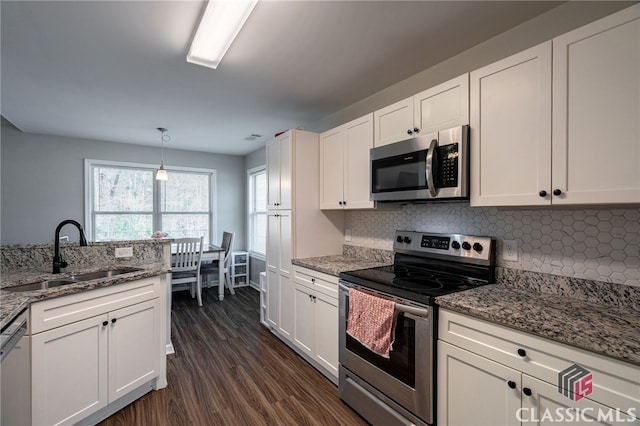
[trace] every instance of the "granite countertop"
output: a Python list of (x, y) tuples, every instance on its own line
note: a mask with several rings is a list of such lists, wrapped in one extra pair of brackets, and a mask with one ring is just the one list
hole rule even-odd
[(0, 291), (0, 328), (4, 328), (9, 323), (25, 309), (30, 305), (31, 297), (23, 293), (13, 293), (2, 291)]
[(599, 303), (510, 287), (502, 284), (493, 284), (436, 298), (436, 303), (443, 308), (466, 314), (562, 343), (635, 364), (640, 366), (640, 312), (626, 307), (617, 307), (603, 303)]
[[(476, 317), (555, 341), (631, 363), (640, 366), (640, 288), (513, 270), (499, 269), (498, 283), (437, 297), (435, 302), (441, 307)], [(346, 271), (389, 265), (393, 263), (393, 257), (387, 253), (372, 251), (360, 252), (356, 247), (345, 247), (349, 250), (343, 255), (317, 257), (293, 260), (293, 264), (335, 276)]]
[(340, 272), (383, 266), (393, 263), (379, 259), (366, 259), (345, 255), (334, 255), (332, 256), (327, 256), (299, 259), (293, 259), (292, 263), (296, 265), (320, 272), (335, 276), (339, 276)]
[[(103, 265), (91, 268), (79, 268), (59, 274), (43, 271), (34, 271), (28, 272), (24, 271), (3, 273), (0, 285), (0, 329), (6, 325), (26, 307), (31, 303), (42, 300), (76, 293), (158, 275), (170, 272), (170, 268), (161, 261), (147, 264), (115, 265)], [(35, 283), (52, 279), (60, 279), (73, 275), (120, 268), (137, 268), (141, 270), (110, 277), (102, 278), (65, 285), (48, 289), (20, 292), (7, 291), (6, 288), (28, 283)]]

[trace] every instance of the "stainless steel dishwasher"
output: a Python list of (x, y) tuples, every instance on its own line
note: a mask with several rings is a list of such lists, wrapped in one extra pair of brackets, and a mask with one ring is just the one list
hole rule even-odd
[(31, 397), (30, 357), (28, 327), (29, 308), (20, 313), (17, 317), (2, 329), (0, 337), (0, 425), (26, 425), (31, 423), (31, 407), (30, 403)]

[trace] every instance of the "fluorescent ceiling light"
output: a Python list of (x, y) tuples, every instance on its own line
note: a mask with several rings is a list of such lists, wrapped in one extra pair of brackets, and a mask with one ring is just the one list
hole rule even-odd
[(187, 58), (187, 62), (211, 68), (216, 69), (235, 38), (243, 26), (256, 4), (258, 0), (209, 0), (192, 42)]

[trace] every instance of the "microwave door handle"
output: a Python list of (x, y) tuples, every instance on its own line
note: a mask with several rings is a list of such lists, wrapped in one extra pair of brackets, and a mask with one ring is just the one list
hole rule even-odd
[(426, 176), (426, 180), (429, 191), (432, 198), (436, 197), (437, 193), (434, 182), (434, 171), (433, 162), (438, 141), (434, 138), (431, 142), (427, 152), (426, 159), (426, 171), (425, 169)]

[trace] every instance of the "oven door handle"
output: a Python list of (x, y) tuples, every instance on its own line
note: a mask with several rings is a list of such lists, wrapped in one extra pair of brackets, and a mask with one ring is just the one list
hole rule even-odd
[(428, 318), (428, 311), (427, 309), (410, 306), (397, 303), (396, 302), (395, 307), (396, 311), (413, 315), (418, 316), (424, 318)]
[[(396, 301), (395, 306), (396, 311), (413, 315), (424, 318), (429, 318), (428, 310), (423, 308), (416, 307), (398, 303)], [(339, 282), (339, 288), (346, 293), (351, 288), (347, 286), (340, 282)]]

